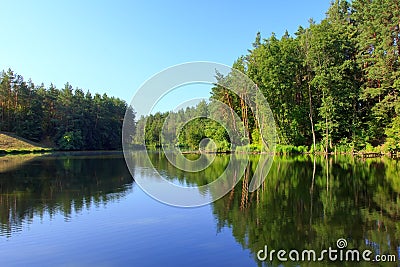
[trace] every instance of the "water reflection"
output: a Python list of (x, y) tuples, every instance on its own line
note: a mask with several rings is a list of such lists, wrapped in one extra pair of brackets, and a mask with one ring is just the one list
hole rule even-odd
[(13, 232), (21, 230), (24, 224), (29, 223), (36, 217), (43, 218), (44, 214), (49, 214), (50, 218), (55, 214), (59, 213), (63, 214), (66, 221), (70, 219), (72, 212), (79, 213), (85, 209), (89, 210), (92, 205), (98, 206), (103, 205), (110, 201), (118, 200), (129, 192), (133, 181), (120, 155), (94, 156), (76, 156), (72, 155), (62, 156), (47, 155), (38, 157), (26, 156), (6, 156), (1, 158), (2, 166), (0, 174), (0, 235), (10, 236)]
[[(276, 250), (283, 249), (289, 251), (294, 248), (299, 250), (314, 249), (318, 251), (330, 247), (336, 247), (337, 238), (345, 238), (348, 242), (348, 248), (369, 249), (381, 254), (393, 254), (399, 257), (400, 245), (400, 162), (386, 158), (380, 159), (367, 159), (363, 160), (351, 157), (312, 157), (307, 156), (289, 157), (276, 157), (268, 176), (261, 188), (253, 193), (249, 192), (249, 184), (260, 156), (252, 156), (242, 179), (229, 194), (212, 204), (212, 209), (218, 224), (218, 229), (230, 228), (235, 239), (245, 249), (249, 249), (258, 265), (263, 264), (256, 259), (256, 253), (266, 245)], [(211, 169), (205, 170), (201, 175), (177, 172), (160, 154), (151, 159), (158, 170), (167, 173), (168, 177), (180, 179), (201, 185), (208, 182), (219, 175), (227, 165), (228, 156), (217, 156)], [(267, 264), (277, 265), (282, 263), (275, 261)], [(347, 265), (342, 262), (338, 265)], [(239, 156), (234, 160), (240, 160)]]
[[(276, 266), (280, 264), (291, 266), (295, 264), (313, 266), (321, 263), (303, 263), (259, 262), (256, 257), (257, 252), (267, 244), (270, 249), (300, 250), (309, 249), (320, 250), (336, 246), (337, 239), (344, 238), (348, 241), (348, 248), (369, 249), (382, 254), (397, 254), (400, 249), (400, 162), (384, 158), (363, 160), (351, 157), (312, 157), (308, 156), (288, 157), (275, 157), (274, 162), (266, 179), (257, 191), (250, 193), (249, 186), (261, 156), (252, 155), (243, 176), (237, 178), (237, 186), (221, 199), (211, 204), (211, 210), (214, 216), (218, 231), (230, 230), (237, 243), (250, 252), (256, 265)], [(44, 214), (62, 213), (67, 220), (72, 213), (87, 209), (94, 205), (102, 205), (120, 198), (131, 192), (132, 180), (122, 156), (87, 157), (41, 157), (27, 160), (11, 170), (0, 173), (0, 235), (10, 235), (31, 220)], [(167, 161), (164, 155), (157, 153), (150, 153), (150, 159), (156, 170), (168, 179), (187, 185), (203, 185), (210, 182), (224, 172), (229, 160), (241, 161), (240, 155), (233, 157), (218, 154), (210, 168), (198, 173), (188, 173), (178, 170)], [(154, 170), (145, 164), (146, 153), (135, 153), (132, 158), (135, 164), (135, 174), (155, 179)], [(170, 226), (166, 222), (158, 233), (164, 233)], [(339, 262), (334, 264), (353, 266), (354, 262)], [(149, 209), (148, 213), (157, 215), (157, 210)], [(187, 226), (187, 231), (197, 231)], [(150, 205), (143, 203), (143, 209)], [(219, 255), (214, 255), (217, 263)], [(159, 241), (155, 236), (153, 241)]]
[(252, 194), (246, 194), (246, 183), (239, 184), (238, 192), (233, 196), (226, 197), (222, 200), (214, 204), (214, 213), (218, 219), (219, 227), (230, 226), (236, 239), (244, 248), (249, 248), (254, 254), (266, 245), (272, 248), (289, 250), (295, 248), (299, 250), (308, 249), (321, 250), (330, 246), (335, 247), (336, 240), (340, 238), (348, 239), (348, 248), (368, 249), (375, 250), (379, 248), (380, 253), (389, 253), (397, 255), (399, 247), (400, 212), (399, 199), (399, 189), (395, 183), (399, 178), (399, 163), (391, 160), (372, 160), (360, 161), (353, 158), (317, 158), (312, 160), (302, 157), (296, 158), (281, 158), (277, 159), (265, 183), (260, 190)]

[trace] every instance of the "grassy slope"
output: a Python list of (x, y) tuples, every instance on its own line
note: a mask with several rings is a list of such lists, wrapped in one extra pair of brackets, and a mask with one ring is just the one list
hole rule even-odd
[(0, 132), (0, 151), (9, 152), (29, 152), (50, 150), (50, 148), (44, 146), (34, 142), (25, 139), (10, 133), (2, 132)]

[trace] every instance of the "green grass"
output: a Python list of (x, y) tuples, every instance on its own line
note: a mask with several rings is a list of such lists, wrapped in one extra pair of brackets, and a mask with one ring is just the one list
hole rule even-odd
[(47, 147), (37, 143), (30, 141), (11, 133), (1, 132), (0, 133), (0, 153), (12, 153), (19, 153), (24, 152), (22, 153), (39, 152), (43, 152), (52, 150), (52, 148)]
[(281, 154), (285, 155), (290, 154), (304, 154), (309, 152), (309, 150), (307, 146), (299, 146), (287, 145), (283, 145), (277, 144), (275, 148), (275, 153), (277, 154)]

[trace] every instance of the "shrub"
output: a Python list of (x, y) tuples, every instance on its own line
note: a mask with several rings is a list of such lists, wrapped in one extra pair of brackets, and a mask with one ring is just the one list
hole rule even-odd
[(83, 148), (83, 140), (82, 136), (81, 131), (77, 130), (79, 131), (71, 131), (65, 132), (63, 136), (59, 139), (58, 144), (58, 148), (61, 150), (79, 150)]
[(280, 154), (298, 154), (307, 153), (308, 151), (308, 147), (306, 146), (299, 146), (287, 145), (283, 145), (277, 144), (279, 145), (276, 145), (275, 153)]

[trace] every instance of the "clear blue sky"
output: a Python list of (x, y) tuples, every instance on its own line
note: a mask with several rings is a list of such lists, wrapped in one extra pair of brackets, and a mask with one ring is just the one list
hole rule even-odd
[(330, 0), (280, 1), (246, 1), (242, 0), (222, 1), (155, 1), (151, 0), (141, 1), (74, 1), (33, 1), (7, 0), (1, 2), (0, 69), (11, 68), (26, 79), (30, 78), (37, 84), (44, 82), (47, 87), (51, 82), (61, 89), (67, 81), (75, 87), (121, 98), (129, 102), (137, 88), (151, 76), (170, 66), (189, 61), (211, 61), (229, 65), (242, 54), (246, 54), (259, 30), (266, 39), (273, 31), (279, 38), (287, 29), (291, 35), (296, 31), (299, 25), (307, 26), (309, 18), (319, 21), (324, 18), (330, 4)]

